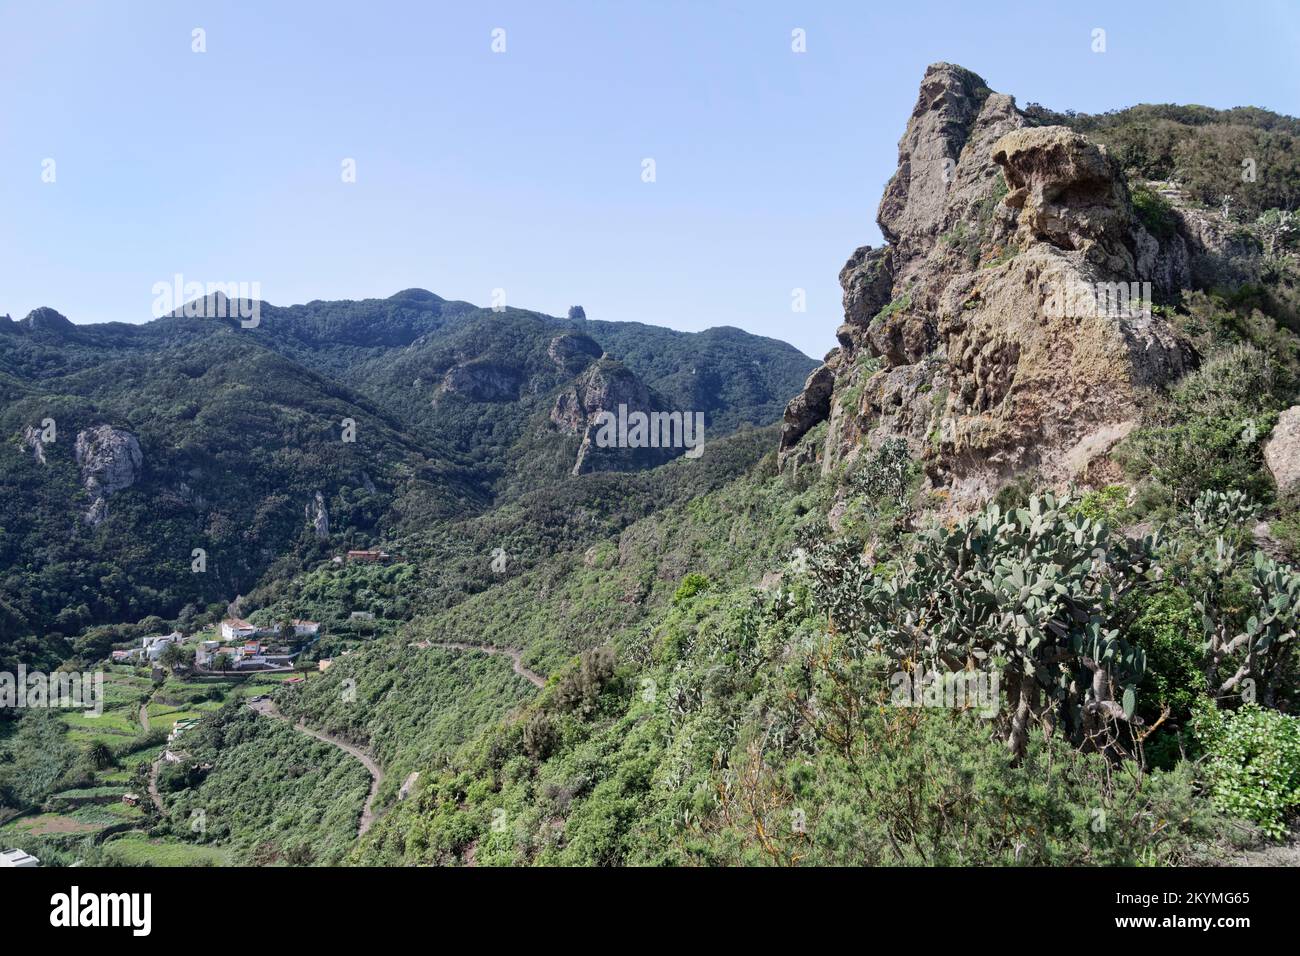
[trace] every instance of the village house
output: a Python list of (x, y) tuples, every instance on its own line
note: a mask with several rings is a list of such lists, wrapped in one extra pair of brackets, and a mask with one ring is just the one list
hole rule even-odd
[(291, 622), (294, 630), (294, 636), (302, 638), (312, 638), (318, 635), (320, 627), (320, 623), (312, 621), (295, 619)]
[(230, 618), (221, 622), (221, 638), (226, 641), (245, 640), (256, 636), (258, 632), (258, 627), (238, 618)]
[(170, 644), (179, 644), (184, 640), (180, 632), (175, 631), (167, 635), (147, 637), (142, 639), (142, 653), (150, 662), (159, 660), (165, 648)]
[(374, 549), (376, 550), (348, 550), (346, 557), (348, 562), (385, 562), (391, 560), (392, 556), (382, 550)]
[(0, 852), (0, 868), (17, 867), (28, 868), (41, 866), (38, 858), (20, 849), (9, 849)]
[(176, 721), (167, 739), (169, 744), (173, 742), (181, 736), (187, 731), (199, 723), (199, 718), (189, 718)]

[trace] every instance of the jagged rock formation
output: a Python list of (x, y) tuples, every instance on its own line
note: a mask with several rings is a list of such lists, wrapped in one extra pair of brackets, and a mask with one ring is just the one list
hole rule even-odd
[[(1131, 283), (1150, 282), (1152, 294), (1184, 280), (1190, 256), (1186, 243), (1163, 242), (1148, 233), (1134, 215), (1122, 171), (1103, 149), (1067, 127), (1035, 127), (1008, 96), (990, 91), (980, 76), (942, 62), (929, 68), (900, 146), (898, 170), (885, 189), (877, 219), (888, 246), (856, 249), (841, 273), (846, 323), (836, 332), (840, 344), (787, 409), (779, 456), (784, 469), (818, 463), (825, 472), (892, 437), (902, 437), (924, 466), (928, 482), (958, 509), (970, 508), (1018, 473), (1036, 471), (1044, 482), (1062, 484), (1083, 477), (1132, 426), (1147, 391), (1186, 372), (1192, 352), (1150, 308), (1149, 298), (1130, 301)], [(823, 419), (828, 423), (822, 442), (800, 440)]]
[(40, 307), (30, 312), (18, 325), (26, 329), (39, 339), (44, 340), (58, 340), (75, 330), (75, 326), (70, 320), (54, 309), (47, 307)]
[(317, 490), (313, 499), (305, 508), (305, 516), (314, 533), (317, 540), (322, 541), (328, 540), (330, 531), (329, 518), (325, 500), (322, 492)]
[(107, 517), (107, 499), (116, 493), (134, 484), (142, 475), (143, 457), (137, 438), (129, 432), (106, 425), (100, 425), (78, 432), (73, 456), (80, 469), (83, 486), (91, 496), (92, 504), (85, 516), (86, 522), (94, 527)]
[(23, 433), (23, 445), (32, 451), (34, 460), (39, 464), (43, 465), (47, 463), (41, 430), (33, 426), (27, 426)]
[(630, 412), (649, 413), (660, 410), (661, 406), (650, 390), (633, 372), (617, 361), (602, 359), (591, 364), (575, 383), (558, 395), (549, 417), (551, 423), (562, 431), (582, 435), (572, 472), (574, 476), (595, 471), (625, 471), (651, 467), (669, 460), (681, 451), (667, 448), (601, 448), (597, 442), (598, 418), (603, 411), (618, 415), (620, 405)]
[(1265, 461), (1276, 483), (1279, 494), (1288, 494), (1300, 488), (1300, 406), (1294, 406), (1282, 412), (1264, 449)]

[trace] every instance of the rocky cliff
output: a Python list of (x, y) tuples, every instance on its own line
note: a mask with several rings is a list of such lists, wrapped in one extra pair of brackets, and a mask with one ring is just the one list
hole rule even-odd
[(644, 382), (622, 363), (606, 358), (591, 363), (572, 385), (558, 395), (549, 417), (550, 424), (562, 432), (581, 435), (581, 439), (571, 473), (575, 476), (596, 471), (627, 471), (653, 467), (669, 460), (682, 452), (678, 449), (655, 447), (602, 447), (597, 440), (601, 414), (619, 415), (620, 405), (626, 413), (650, 413), (661, 410), (662, 404)]
[(79, 467), (83, 485), (93, 501), (85, 517), (88, 524), (97, 526), (107, 515), (107, 498), (134, 484), (142, 476), (143, 456), (137, 438), (129, 432), (106, 425), (100, 425), (78, 432), (75, 445), (75, 460)]
[(942, 62), (928, 68), (899, 149), (899, 163), (879, 205), (878, 222), (887, 245), (856, 249), (841, 273), (845, 318), (835, 348), (786, 410), (779, 456), (782, 468), (831, 470), (892, 437), (905, 438), (912, 455), (923, 463), (929, 487), (958, 510), (975, 505), (1012, 477), (1030, 472), (1049, 485), (1106, 476), (1108, 450), (1130, 430), (1149, 391), (1182, 375), (1195, 359), (1191, 350), (1150, 306), (1186, 278), (1190, 254), (1183, 237), (1156, 238), (1136, 218), (1123, 172), (1102, 147), (1066, 127), (1034, 125), (1009, 96), (991, 91), (978, 75)]

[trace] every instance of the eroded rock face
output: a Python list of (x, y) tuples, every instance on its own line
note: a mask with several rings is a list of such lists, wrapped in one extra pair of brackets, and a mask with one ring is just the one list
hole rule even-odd
[[(779, 455), (780, 462), (819, 460), (825, 472), (892, 437), (903, 437), (924, 467), (930, 488), (944, 492), (954, 509), (973, 508), (1016, 475), (1033, 470), (1047, 483), (1061, 484), (1104, 471), (1093, 467), (1130, 428), (1148, 389), (1183, 375), (1192, 360), (1190, 351), (1140, 295), (1132, 303), (1104, 290), (1127, 291), (1145, 280), (1155, 288), (1180, 282), (1189, 268), (1187, 246), (1155, 240), (1135, 219), (1122, 172), (1101, 147), (1065, 127), (1033, 127), (1008, 96), (990, 91), (977, 75), (948, 63), (930, 66), (899, 149), (899, 168), (884, 191), (878, 221), (889, 246), (857, 249), (841, 273), (846, 320), (837, 333), (840, 344), (790, 406)], [(816, 449), (799, 448), (801, 437), (821, 420), (829, 421), (824, 443)]]
[(837, 334), (842, 346), (849, 347), (857, 340), (852, 337), (866, 331), (875, 315), (891, 302), (893, 281), (892, 256), (889, 247), (876, 248), (864, 246), (856, 250), (840, 272), (839, 279), (843, 294), (845, 325)]
[(477, 360), (454, 366), (446, 372), (438, 391), (439, 396), (452, 395), (471, 401), (486, 402), (514, 401), (519, 397), (522, 379), (517, 371), (489, 361)]
[(33, 426), (29, 426), (24, 429), (23, 436), (23, 445), (32, 451), (34, 460), (39, 464), (43, 465), (47, 463), (43, 439), (41, 430)]
[(828, 366), (824, 365), (814, 370), (806, 381), (802, 392), (789, 403), (784, 412), (780, 443), (781, 451), (794, 447), (808, 430), (828, 417), (830, 410), (830, 403), (835, 381), (835, 375)]
[(1264, 458), (1277, 486), (1279, 494), (1284, 495), (1300, 490), (1300, 406), (1294, 406), (1282, 412), (1264, 449)]
[(622, 471), (653, 467), (675, 457), (679, 450), (659, 448), (601, 448), (597, 442), (598, 421), (602, 411), (617, 415), (621, 405), (629, 412), (651, 412), (660, 410), (658, 403), (645, 384), (630, 370), (617, 361), (603, 359), (593, 364), (568, 388), (558, 396), (550, 414), (550, 421), (561, 430), (582, 436), (572, 473), (577, 475), (594, 471)]
[(1085, 250), (1102, 243), (1107, 253), (1129, 258), (1116, 265), (1132, 267), (1132, 257), (1124, 243), (1133, 223), (1122, 172), (1101, 146), (1095, 145), (1080, 134), (1064, 127), (1042, 127), (1017, 130), (1000, 138), (993, 148), (993, 161), (1001, 168), (1010, 191), (1003, 201), (1008, 208), (1019, 211), (1019, 231), (1022, 242), (1042, 241), (1066, 250)]
[(549, 356), (561, 372), (572, 375), (576, 374), (584, 369), (593, 361), (603, 355), (603, 349), (589, 336), (577, 333), (563, 333), (551, 339), (547, 351)]
[(312, 501), (305, 508), (305, 517), (317, 540), (322, 541), (328, 540), (330, 532), (328, 512), (324, 496), (321, 491), (317, 491)]
[(143, 457), (137, 438), (128, 432), (105, 424), (78, 432), (74, 451), (75, 461), (79, 465), (83, 486), (92, 497), (92, 505), (86, 516), (87, 523), (97, 526), (107, 515), (107, 499), (116, 493), (134, 484), (142, 475)]

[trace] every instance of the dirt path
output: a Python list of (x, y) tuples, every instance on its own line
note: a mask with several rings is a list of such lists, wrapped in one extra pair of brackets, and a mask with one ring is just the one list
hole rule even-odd
[[(292, 725), (295, 729), (307, 735), (341, 749), (362, 763), (372, 777), (372, 785), (364, 805), (358, 829), (358, 837), (362, 836), (370, 829), (376, 818), (373, 807), (384, 775), (380, 767), (370, 755), (361, 749), (334, 736), (316, 731), (307, 727), (302, 721)], [(282, 720), (288, 720), (269, 699), (248, 704), (256, 713)]]
[[(151, 765), (148, 778), (148, 792), (152, 802), (160, 814), (165, 813), (163, 802), (157, 786), (157, 779), (162, 759), (162, 753)], [(139, 721), (145, 734), (151, 730), (147, 708), (152, 696), (141, 703), (139, 714)]]
[(511, 658), (514, 672), (539, 688), (545, 687), (546, 679), (523, 666), (521, 658), (521, 651), (508, 648), (503, 648), (491, 645), (480, 645), (458, 642), (436, 642), (422, 641), (409, 646), (424, 649), (431, 647), (447, 650), (474, 651), (490, 654), (505, 654)]

